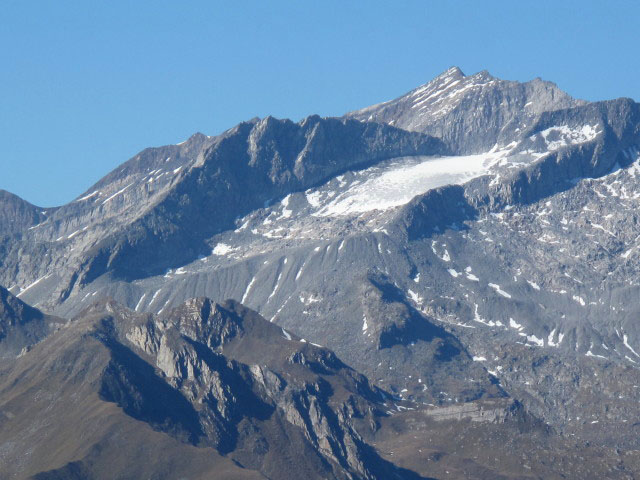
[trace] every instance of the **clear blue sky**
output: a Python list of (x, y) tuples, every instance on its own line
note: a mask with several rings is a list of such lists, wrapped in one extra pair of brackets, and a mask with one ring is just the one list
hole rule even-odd
[(298, 120), (313, 112), (328, 117), (393, 98), (427, 81), (454, 64), (468, 74), (486, 69), (500, 78), (525, 81), (538, 76), (553, 81), (574, 96), (594, 101), (624, 96), (640, 100), (640, 1), (542, 1), (316, 0), (204, 1), (0, 0), (0, 186), (40, 206), (54, 206), (70, 201), (102, 176), (145, 147), (179, 142), (197, 131), (213, 135), (251, 117), (271, 115)]

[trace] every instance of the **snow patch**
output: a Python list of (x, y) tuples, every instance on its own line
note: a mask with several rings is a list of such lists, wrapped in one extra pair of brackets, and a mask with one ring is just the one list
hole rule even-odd
[(478, 310), (478, 306), (479, 305), (475, 304), (474, 317), (474, 321), (478, 322), (490, 327), (496, 326), (496, 323), (490, 320), (488, 321), (484, 319), (479, 315)]
[(39, 278), (33, 282), (23, 289), (21, 288), (20, 292), (15, 297), (19, 297), (27, 291), (39, 283), (43, 280), (48, 278), (53, 274), (48, 274)]
[(242, 297), (241, 302), (243, 305), (245, 301), (254, 283), (255, 283), (256, 277), (253, 277), (249, 284), (248, 284), (246, 289)]
[(500, 288), (500, 286), (496, 284), (490, 283), (489, 282), (488, 286), (494, 289), (497, 293), (506, 298), (511, 298), (511, 295)]
[(282, 272), (280, 272), (277, 278), (275, 286), (272, 292), (269, 296), (267, 300), (268, 303), (271, 299), (276, 293), (279, 287), (280, 281), (282, 277)]
[(420, 305), (423, 303), (423, 298), (415, 292), (410, 289), (408, 289), (408, 294), (412, 301), (417, 304)]
[(312, 207), (317, 208), (321, 206), (321, 202), (320, 198), (321, 196), (321, 192), (319, 191), (312, 191), (310, 190), (304, 193), (307, 201)]
[(293, 212), (292, 210), (287, 208), (289, 206), (289, 202), (292, 194), (288, 194), (281, 202), (283, 206), (282, 214), (281, 217), (284, 218), (289, 218), (292, 216)]
[(630, 346), (628, 342), (628, 338), (627, 334), (624, 334), (623, 337), (623, 342), (626, 348), (627, 347), (636, 357), (640, 357), (636, 351)]
[(540, 286), (536, 283), (532, 281), (527, 280), (527, 282), (530, 286), (536, 290), (540, 291)]
[[(460, 184), (487, 173), (495, 154), (486, 153), (477, 155), (448, 157), (403, 157), (390, 161), (385, 165), (372, 167), (360, 173), (368, 178), (362, 182), (353, 184), (314, 214), (320, 216), (339, 216), (357, 214), (377, 210), (387, 210), (407, 203), (415, 196), (445, 185)], [(321, 191), (306, 191), (307, 202), (317, 209), (321, 204)]]
[(534, 335), (526, 335), (526, 337), (528, 341), (533, 343), (540, 347), (543, 347), (544, 345), (544, 340)]
[(121, 194), (127, 190), (133, 183), (131, 183), (115, 193), (103, 201), (102, 204), (103, 205), (105, 204), (117, 196)]
[(573, 298), (572, 299), (578, 303), (582, 306), (585, 306), (586, 304), (585, 300), (582, 297), (575, 295), (571, 297)]
[(513, 318), (509, 318), (509, 326), (514, 329), (520, 330), (524, 328), (521, 324), (517, 323)]
[(219, 243), (212, 249), (212, 254), (219, 256), (223, 256), (233, 252), (233, 251), (237, 250), (235, 249), (229, 245), (224, 243)]
[(529, 138), (533, 140), (539, 135), (543, 138), (549, 151), (554, 151), (567, 146), (587, 142), (595, 139), (600, 132), (597, 125), (585, 125), (581, 127), (573, 128), (567, 125), (561, 125), (548, 128)]
[(316, 303), (320, 302), (322, 299), (321, 297), (313, 294), (306, 294), (304, 293), (299, 296), (300, 302), (307, 306)]
[(143, 301), (146, 296), (146, 291), (141, 297), (136, 305), (134, 309), (135, 311), (139, 311), (140, 306), (141, 306)]
[(87, 200), (101, 193), (100, 191), (94, 191), (82, 197), (77, 199), (76, 202), (79, 202)]

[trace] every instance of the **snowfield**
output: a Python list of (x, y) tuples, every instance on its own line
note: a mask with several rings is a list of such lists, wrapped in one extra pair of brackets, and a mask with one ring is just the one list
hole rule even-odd
[(321, 187), (307, 192), (307, 200), (313, 207), (319, 207), (314, 216), (338, 216), (351, 215), (378, 210), (386, 210), (406, 204), (413, 198), (430, 190), (447, 185), (462, 184), (474, 178), (490, 173), (491, 167), (504, 158), (507, 153), (503, 151), (468, 156), (434, 157), (419, 156), (415, 157), (401, 157), (363, 171), (357, 175), (363, 179), (352, 182), (343, 192), (337, 194), (330, 202), (320, 201), (326, 187)]

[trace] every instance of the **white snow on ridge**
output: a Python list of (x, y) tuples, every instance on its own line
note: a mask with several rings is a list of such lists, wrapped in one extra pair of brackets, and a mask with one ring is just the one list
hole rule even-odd
[(472, 273), (467, 272), (469, 273), (466, 274), (466, 278), (471, 281), (479, 282), (479, 277), (478, 277)]
[(283, 200), (282, 198), (281, 204), (283, 207), (281, 216), (283, 217), (281, 218), (291, 218), (293, 211), (287, 207), (289, 207), (289, 202), (292, 194), (288, 194)]
[(307, 306), (311, 305), (312, 304), (320, 302), (323, 299), (320, 296), (312, 293), (302, 293), (299, 297), (301, 303), (302, 303)]
[(291, 341), (292, 339), (291, 335), (283, 328), (281, 329), (284, 336), (287, 340)]
[(235, 249), (229, 245), (223, 243), (219, 243), (212, 249), (212, 254), (219, 256), (223, 256), (233, 252)]
[(150, 307), (153, 303), (158, 295), (161, 291), (161, 289), (159, 290), (157, 290), (152, 297), (152, 298), (148, 305)]
[(134, 309), (136, 312), (140, 310), (139, 309), (143, 301), (146, 296), (146, 291), (139, 300)]
[(466, 277), (467, 279), (472, 281), (479, 282), (479, 278), (475, 275), (472, 272), (472, 268), (471, 266), (467, 266), (465, 269)]
[(408, 294), (412, 301), (417, 304), (421, 305), (423, 302), (423, 298), (417, 293), (410, 289), (408, 289)]
[(625, 334), (623, 336), (623, 342), (626, 348), (627, 347), (636, 357), (640, 357), (636, 351), (629, 345), (628, 340), (628, 336), (629, 335)]
[(521, 324), (517, 323), (514, 319), (510, 317), (509, 320), (509, 326), (514, 329), (521, 330), (524, 328)]
[(581, 306), (585, 306), (586, 304), (585, 300), (581, 297), (576, 295), (573, 295), (572, 299), (581, 305)]
[(540, 290), (540, 286), (535, 282), (528, 280), (527, 279), (527, 283), (534, 289), (539, 291)]
[[(449, 157), (428, 157), (422, 156), (397, 158), (383, 166), (379, 165), (361, 172), (367, 178), (361, 182), (355, 182), (344, 192), (339, 194), (329, 203), (323, 206), (315, 215), (320, 216), (336, 216), (356, 214), (377, 210), (387, 210), (408, 203), (412, 198), (429, 190), (451, 184), (461, 184), (471, 179), (488, 173), (495, 161), (503, 156), (505, 152), (493, 152), (484, 154)], [(306, 191), (306, 198), (313, 207), (320, 207), (319, 195), (318, 191)]]
[(321, 201), (320, 199), (321, 193), (317, 191), (309, 190), (305, 193), (307, 201), (312, 207), (317, 208), (321, 206)]
[(506, 298), (511, 298), (511, 295), (503, 290), (501, 289), (500, 285), (489, 283), (488, 286), (494, 289), (497, 293)]
[(536, 336), (532, 334), (532, 335), (521, 334), (521, 335), (525, 335), (528, 341), (535, 344), (540, 347), (543, 347), (544, 345), (544, 340), (539, 338)]
[(481, 317), (478, 312), (478, 306), (479, 305), (475, 304), (474, 317), (474, 321), (481, 323), (487, 326), (492, 327), (496, 326), (499, 322), (497, 323), (491, 320), (487, 320)]
[(84, 196), (75, 200), (77, 202), (79, 202), (87, 200), (101, 193), (101, 192), (97, 190)]
[(121, 194), (129, 188), (134, 183), (130, 183), (130, 184), (126, 186), (109, 197), (102, 202), (102, 205), (106, 204), (108, 202), (117, 196)]
[(461, 274), (458, 272), (454, 269), (451, 268), (447, 270), (452, 277), (456, 278)]
[(15, 297), (19, 297), (27, 291), (36, 285), (43, 280), (48, 278), (53, 274), (48, 274), (39, 278), (24, 288), (21, 288), (19, 293)]
[(256, 277), (254, 276), (247, 286), (247, 287), (243, 295), (240, 303), (244, 304), (245, 300), (246, 300), (251, 289), (254, 283), (255, 283)]
[(597, 125), (587, 125), (577, 128), (573, 128), (567, 125), (561, 125), (548, 128), (531, 137), (533, 139), (538, 135), (542, 136), (547, 144), (547, 150), (554, 151), (569, 145), (579, 144), (593, 140), (600, 132)]

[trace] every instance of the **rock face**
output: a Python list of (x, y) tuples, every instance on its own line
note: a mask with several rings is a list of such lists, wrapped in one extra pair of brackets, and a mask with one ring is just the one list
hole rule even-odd
[(500, 80), (483, 71), (471, 76), (465, 76), (459, 68), (453, 67), (430, 82), (394, 100), (349, 113), (347, 117), (393, 125), (406, 130), (426, 133), (441, 139), (457, 154), (482, 153), (487, 151), (497, 144), (506, 145), (518, 138), (524, 138), (525, 131), (534, 123), (538, 116), (544, 113), (585, 105), (586, 102), (573, 99), (554, 84), (538, 78), (526, 83)]
[[(344, 365), (332, 352), (300, 340), (233, 301), (220, 305), (200, 297), (160, 316), (137, 314), (108, 300), (95, 304), (73, 320), (70, 327), (52, 334), (26, 354), (5, 365), (4, 378), (16, 376), (41, 361), (47, 374), (61, 382), (62, 391), (51, 399), (50, 410), (64, 409), (67, 394), (73, 397), (78, 393), (64, 385), (79, 383), (93, 389), (94, 408), (104, 410), (111, 401), (126, 415), (171, 438), (174, 443), (208, 449), (233, 461), (238, 467), (259, 472), (269, 478), (299, 478), (303, 475), (313, 478), (421, 478), (380, 458), (355, 430), (353, 418), (374, 429), (379, 416), (383, 416), (383, 393), (370, 386), (366, 378)], [(63, 472), (77, 471), (92, 478), (107, 478), (108, 472), (96, 468), (89, 458), (74, 459), (70, 451), (61, 450), (43, 470), (69, 461)], [(22, 453), (16, 442), (3, 445), (2, 471), (13, 472), (12, 464)], [(33, 373), (17, 379), (13, 386), (3, 385), (0, 399), (11, 402), (11, 392), (21, 392), (25, 383), (34, 382)], [(42, 414), (28, 420), (16, 411), (6, 419), (2, 429), (6, 432), (21, 422), (46, 422)], [(31, 447), (46, 447), (46, 442), (24, 433), (20, 441), (35, 443)], [(64, 423), (53, 422), (46, 427), (60, 435), (65, 428)], [(49, 385), (36, 384), (46, 396)], [(55, 475), (41, 473), (38, 479)], [(129, 448), (124, 438), (122, 448)]]
[(0, 189), (0, 235), (11, 235), (22, 231), (38, 223), (46, 218), (47, 210), (40, 209), (11, 193)]
[(368, 166), (382, 160), (404, 155), (437, 154), (445, 151), (442, 142), (425, 135), (376, 124), (365, 124), (352, 120), (324, 119), (315, 116), (298, 123), (269, 117), (263, 120), (243, 123), (214, 139), (197, 134), (181, 145), (146, 150), (107, 176), (74, 202), (54, 210), (41, 222), (21, 231), (18, 238), (3, 238), (2, 283), (34, 281), (53, 270), (56, 276), (40, 286), (49, 290), (47, 303), (50, 307), (63, 302), (78, 290), (105, 275), (128, 280), (159, 274), (211, 252), (207, 242), (212, 235), (233, 227), (236, 219), (288, 193), (313, 186), (349, 169)]
[[(609, 451), (569, 444), (525, 411), (517, 401), (504, 397), (437, 407), (405, 401), (371, 385), (367, 379), (344, 364), (330, 350), (312, 344), (267, 321), (233, 300), (220, 305), (205, 298), (196, 298), (161, 315), (138, 314), (110, 300), (102, 300), (89, 307), (62, 328), (48, 333), (39, 343), (15, 357), (3, 355), (0, 365), (0, 426), (2, 478), (69, 479), (138, 478), (142, 476), (185, 476), (204, 478), (222, 474), (226, 478), (273, 478), (398, 479), (432, 478), (431, 473), (445, 468), (456, 471), (464, 463), (465, 478), (498, 477), (505, 473), (516, 478), (533, 468), (480, 461), (475, 451), (460, 443), (461, 452), (448, 458), (415, 439), (426, 435), (445, 440), (453, 434), (501, 451), (506, 458), (518, 456), (534, 464), (533, 473), (547, 478), (580, 476), (583, 472), (570, 463), (586, 455), (599, 457), (590, 467), (610, 473), (615, 465), (623, 479), (629, 462), (622, 462)], [(570, 462), (567, 466), (534, 461), (551, 453), (550, 448)], [(407, 454), (413, 451), (419, 455), (426, 446), (426, 464), (413, 465)], [(404, 445), (396, 463), (393, 453), (400, 439)], [(515, 443), (505, 445), (503, 438), (510, 437)], [(20, 329), (16, 323), (7, 330)]]
[(0, 286), (0, 356), (10, 358), (24, 353), (54, 330), (63, 325), (65, 321), (45, 314), (21, 301), (6, 290)]
[[(454, 471), (462, 478), (584, 477), (587, 465), (604, 477), (631, 478), (638, 467), (625, 452), (639, 449), (637, 432), (640, 338), (637, 301), (640, 285), (638, 214), (640, 195), (640, 105), (629, 99), (589, 103), (573, 99), (554, 85), (538, 79), (523, 84), (495, 79), (485, 72), (467, 77), (454, 68), (405, 96), (331, 120), (312, 116), (298, 123), (270, 118), (245, 122), (215, 138), (197, 134), (183, 144), (145, 150), (68, 205), (43, 211), (11, 196), (0, 227), (0, 280), (14, 296), (80, 325), (98, 299), (112, 298), (122, 305), (91, 334), (108, 351), (105, 376), (96, 376), (94, 393), (183, 445), (197, 445), (265, 474), (276, 437), (298, 443), (314, 459), (313, 475), (373, 477), (394, 468), (380, 458), (427, 476)], [(15, 343), (11, 359), (28, 344), (37, 348), (66, 331), (41, 320), (33, 340)], [(177, 418), (142, 399), (161, 393), (168, 403), (197, 404), (196, 413)], [(550, 469), (544, 454), (589, 452), (586, 457)], [(508, 469), (498, 470), (493, 452), (507, 442), (506, 455), (527, 455), (526, 468), (501, 456)], [(425, 444), (413, 441), (427, 433), (440, 446), (421, 457)], [(147, 368), (163, 382), (132, 388), (146, 377)], [(256, 311), (270, 322), (258, 321), (241, 304)], [(327, 347), (363, 376), (344, 366), (333, 353), (310, 342)], [(428, 412), (444, 412), (445, 421), (438, 422)], [(522, 447), (504, 440), (518, 437)]]
[(425, 411), (425, 414), (440, 422), (452, 420), (460, 421), (465, 419), (469, 419), (473, 422), (503, 423), (512, 415), (517, 414), (518, 410), (517, 405), (512, 401), (508, 402), (500, 401), (489, 401), (481, 404), (477, 403), (463, 403), (448, 407), (435, 408)]

